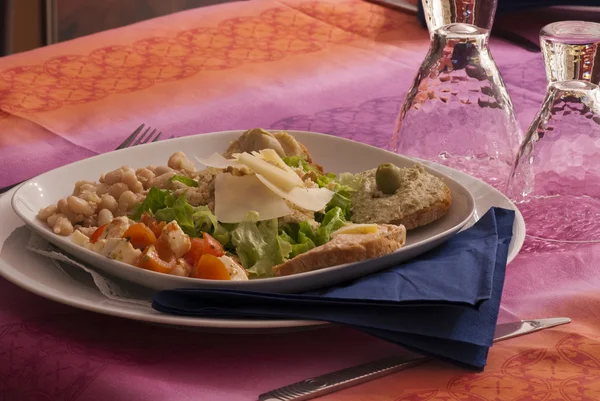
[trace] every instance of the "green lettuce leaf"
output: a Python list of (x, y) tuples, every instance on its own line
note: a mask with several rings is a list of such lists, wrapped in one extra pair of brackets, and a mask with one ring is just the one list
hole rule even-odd
[(279, 238), (284, 241), (285, 241), (292, 245), (292, 246), (297, 244), (297, 241), (286, 232), (287, 231), (280, 230), (279, 234)]
[(142, 203), (136, 208), (135, 212), (131, 215), (131, 219), (138, 221), (144, 213), (148, 213), (152, 215), (157, 211), (165, 207), (165, 201), (170, 192), (166, 190), (161, 190), (155, 187), (151, 187), (146, 197)]
[(228, 244), (230, 240), (230, 233), (228, 229), (223, 226), (218, 222), (216, 217), (207, 206), (199, 206), (194, 209), (193, 218), (195, 228), (198, 233), (204, 232), (208, 233), (220, 242), (224, 246)]
[[(179, 197), (172, 201), (172, 206), (157, 210), (154, 216), (157, 220), (162, 221), (170, 222), (174, 220), (177, 222), (184, 232), (192, 237), (197, 237), (198, 235), (195, 228), (193, 219), (194, 209), (187, 201), (185, 193)], [(168, 203), (171, 203), (170, 198)]]
[(188, 177), (183, 176), (179, 175), (175, 175), (169, 179), (169, 182), (177, 181), (182, 183), (189, 187), (198, 187), (198, 182)]
[[(351, 221), (351, 193), (359, 189), (361, 185), (361, 181), (358, 176), (348, 173), (342, 173), (339, 177), (334, 173), (321, 174), (315, 166), (311, 165), (301, 156), (288, 156), (283, 158), (284, 162), (291, 167), (300, 167), (306, 172), (314, 172), (316, 175), (316, 183), (321, 188), (325, 187), (331, 190), (335, 193), (331, 201), (326, 205), (325, 212), (329, 211), (338, 206), (343, 211), (344, 217), (347, 221)], [(317, 221), (322, 221), (325, 215), (317, 213), (315, 217)]]
[(281, 159), (289, 166), (292, 167), (300, 167), (306, 172), (312, 171), (319, 174), (319, 170), (314, 166), (307, 162), (303, 156), (286, 156)]
[(336, 207), (341, 209), (343, 213), (345, 220), (350, 220), (351, 216), (351, 199), (347, 196), (344, 195), (340, 192), (336, 192), (329, 203), (327, 205), (325, 211), (328, 212)]
[(314, 231), (308, 221), (304, 221), (300, 223), (292, 223), (285, 226), (279, 231), (279, 238), (287, 242), (291, 245), (291, 252), (288, 258), (292, 258), (309, 250), (315, 247), (316, 236)]
[(350, 192), (358, 191), (362, 185), (362, 178), (358, 175), (348, 173), (339, 174), (338, 182)]
[(347, 220), (345, 218), (343, 210), (337, 206), (326, 212), (316, 234), (316, 245), (319, 246), (324, 244), (328, 242), (331, 238), (331, 234), (343, 226), (347, 224)]
[(258, 214), (255, 212), (250, 212), (245, 220), (239, 224), (231, 233), (231, 240), (242, 265), (253, 277), (267, 277), (272, 276), (272, 267), (284, 262), (291, 252), (291, 244), (279, 237), (278, 232), (278, 224), (277, 219), (258, 222)]

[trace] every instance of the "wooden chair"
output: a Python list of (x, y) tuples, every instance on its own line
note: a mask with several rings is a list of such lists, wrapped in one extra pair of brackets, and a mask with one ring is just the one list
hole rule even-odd
[(9, 0), (0, 0), (0, 56), (4, 56), (8, 54), (9, 48), (9, 38), (11, 22), (9, 18), (9, 9), (8, 11), (9, 4)]

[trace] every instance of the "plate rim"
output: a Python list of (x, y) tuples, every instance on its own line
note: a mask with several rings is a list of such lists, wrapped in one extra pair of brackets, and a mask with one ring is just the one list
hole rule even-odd
[[(58, 167), (38, 175), (27, 180), (17, 187), (11, 197), (11, 207), (20, 219), (33, 230), (58, 247), (68, 252), (81, 252), (89, 257), (99, 259), (104, 257), (94, 252), (79, 246), (49, 231), (46, 227), (42, 227), (22, 212), (21, 207), (29, 208), (21, 199), (26, 197), (22, 195), (26, 186), (42, 179), (49, 174), (58, 174), (61, 170), (70, 168), (81, 163), (87, 163), (91, 160), (103, 158), (110, 154), (125, 152), (134, 148), (126, 148), (100, 154)], [(445, 230), (416, 243), (404, 246), (398, 251), (409, 254), (412, 249), (429, 244), (436, 241), (456, 234), (472, 219), (476, 209), (474, 196), (467, 187), (443, 172), (424, 164), (429, 173), (440, 175), (449, 180), (462, 189), (466, 195), (469, 211), (460, 222)], [(331, 140), (342, 142), (350, 142), (388, 153), (396, 157), (400, 157), (411, 161), (416, 159), (367, 144), (332, 135), (309, 131), (287, 130), (293, 136), (297, 134), (315, 137), (327, 137)], [(260, 279), (261, 283), (268, 281), (270, 285), (276, 286), (300, 279), (308, 280), (320, 277), (323, 273), (322, 269), (287, 276), (275, 277)], [(212, 280), (185, 277), (180, 280), (182, 284), (177, 283), (184, 289), (186, 281), (189, 286), (198, 285), (204, 285), (206, 289), (221, 287), (222, 283), (216, 283)], [(195, 136), (211, 136), (215, 137), (236, 134), (241, 134), (245, 130), (228, 130), (178, 138), (174, 140), (188, 140)], [(246, 281), (232, 281), (222, 288), (233, 290), (247, 290), (252, 291), (257, 285), (248, 285)], [(119, 261), (108, 259), (103, 263), (109, 263), (118, 268), (133, 272), (134, 266)], [(327, 267), (328, 274), (362, 262), (356, 262)], [(136, 273), (143, 274), (150, 278), (159, 279), (164, 274), (152, 271), (144, 271), (140, 272), (136, 270)], [(158, 141), (145, 148), (150, 151), (151, 147), (160, 147), (165, 141)], [(105, 271), (102, 267), (93, 266), (98, 270)], [(17, 205), (22, 202), (23, 206)]]
[[(325, 321), (280, 319), (276, 320), (226, 319), (203, 318), (171, 315), (157, 313), (153, 314), (124, 309), (117, 306), (82, 302), (78, 299), (72, 299), (67, 295), (54, 294), (49, 286), (39, 282), (28, 278), (19, 279), (19, 272), (0, 258), (0, 275), (13, 284), (30, 292), (47, 299), (79, 309), (112, 316), (150, 323), (156, 323), (173, 327), (201, 328), (231, 330), (268, 330), (317, 327), (333, 325)], [(433, 162), (416, 158), (409, 158), (423, 163), (429, 169), (449, 175), (437, 169), (441, 167), (451, 173), (467, 176), (472, 180), (485, 188), (485, 192), (491, 192), (505, 200), (515, 212), (516, 216), (513, 228), (518, 227), (523, 234), (521, 238), (512, 237), (515, 242), (512, 250), (509, 254), (507, 263), (512, 262), (522, 248), (525, 237), (525, 222), (521, 213), (515, 203), (500, 191), (489, 184), (464, 172)], [(327, 136), (343, 141), (349, 141), (361, 146), (365, 146), (396, 155), (396, 153), (371, 145), (329, 134), (307, 131), (287, 130), (291, 133), (296, 132)], [(12, 208), (12, 199), (15, 193), (24, 185), (35, 179), (56, 169), (43, 173), (24, 182), (4, 194), (0, 194), (0, 198), (9, 198), (9, 203), (13, 212), (22, 220), (21, 216)], [(228, 130), (224, 131), (192, 135), (214, 135), (244, 130)], [(466, 185), (462, 184), (473, 198), (475, 207), (477, 202), (472, 193)], [(5, 267), (12, 269), (18, 274), (7, 274)], [(172, 140), (190, 138), (186, 136)], [(102, 154), (93, 157), (103, 156)]]

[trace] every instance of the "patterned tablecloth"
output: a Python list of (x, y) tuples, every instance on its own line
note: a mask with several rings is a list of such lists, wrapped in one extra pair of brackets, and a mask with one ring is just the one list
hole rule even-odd
[[(429, 35), (417, 23), (414, 17), (357, 0), (258, 0), (189, 11), (33, 51), (0, 59), (0, 188), (58, 166), (113, 149), (124, 137), (142, 122), (177, 136), (222, 130), (255, 127), (297, 129), (325, 132), (380, 146), (387, 143), (399, 105), (427, 49)], [(33, 295), (0, 280), (0, 400), (73, 401), (110, 400), (207, 400), (222, 401), (253, 400), (261, 392), (318, 374), (387, 355), (397, 350), (394, 346), (347, 329), (337, 327), (307, 332), (253, 335), (207, 334), (166, 329), (76, 310)], [(567, 315), (575, 321), (570, 325), (501, 343), (492, 348), (485, 372), (476, 374), (435, 362), (322, 398), (326, 400), (494, 401), (499, 400), (600, 400), (599, 283), (600, 246), (589, 244), (554, 244), (528, 238), (522, 252), (508, 268), (500, 320)], [(493, 39), (490, 46), (511, 94), (519, 120), (525, 127), (542, 101), (545, 84), (542, 56)]]

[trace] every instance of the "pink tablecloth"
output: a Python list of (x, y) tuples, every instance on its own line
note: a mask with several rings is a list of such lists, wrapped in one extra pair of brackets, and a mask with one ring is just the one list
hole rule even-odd
[[(398, 107), (428, 47), (428, 36), (413, 17), (356, 0), (288, 1), (260, 0), (189, 11), (22, 54), (0, 58), (0, 188), (55, 167), (112, 149), (141, 122), (161, 129), (165, 134), (181, 136), (213, 131), (254, 127), (302, 129), (329, 133), (381, 146), (387, 143)], [(261, 392), (305, 378), (394, 353), (396, 347), (344, 328), (284, 334), (240, 335), (206, 334), (166, 329), (80, 311), (48, 301), (0, 281), (0, 400), (153, 400), (253, 400)], [(598, 329), (600, 246), (577, 244), (559, 246), (528, 239), (520, 256), (509, 266), (500, 320), (567, 315), (576, 320), (570, 325), (497, 345), (491, 349), (488, 367), (483, 373), (473, 374), (436, 362), (322, 398), (326, 400), (594, 400), (600, 399), (600, 342), (596, 336)], [(493, 39), (491, 49), (510, 90), (519, 120), (526, 126), (543, 98), (545, 79), (541, 56)]]

